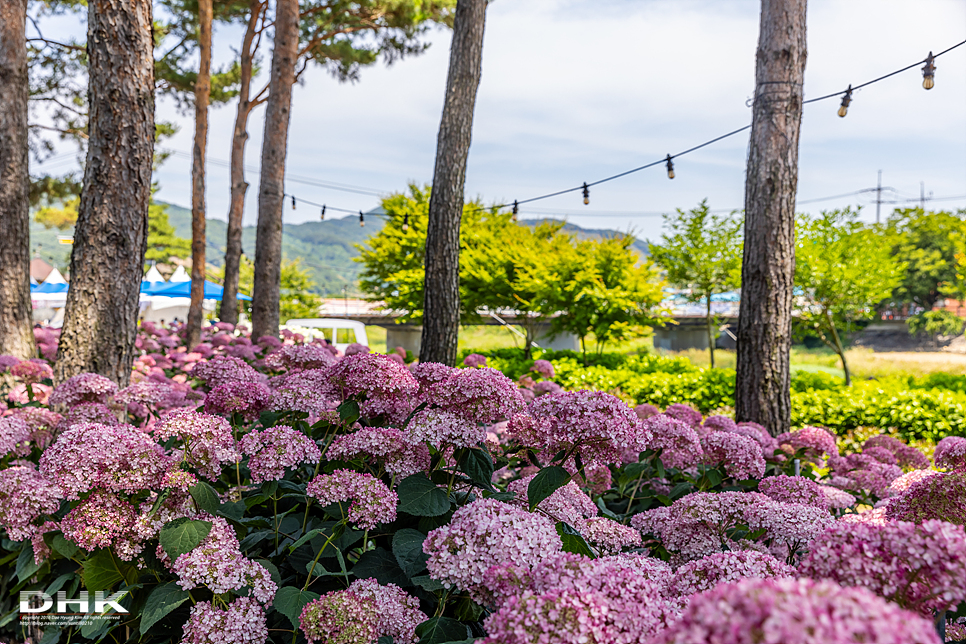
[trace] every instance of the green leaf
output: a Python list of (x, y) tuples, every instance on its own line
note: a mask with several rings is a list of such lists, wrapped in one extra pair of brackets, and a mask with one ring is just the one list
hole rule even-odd
[(32, 543), (28, 540), (23, 542), (23, 547), (17, 560), (15, 571), (18, 581), (22, 582), (30, 578), (40, 569), (42, 564), (35, 563)]
[(429, 555), (425, 554), (422, 548), (426, 535), (417, 530), (407, 528), (399, 531), (393, 536), (392, 549), (398, 564), (405, 574), (411, 578), (425, 570)]
[(474, 482), (487, 491), (491, 491), (494, 489), (492, 485), (492, 477), (494, 470), (494, 465), (491, 456), (484, 450), (477, 448), (468, 448), (465, 452), (459, 464), (459, 469), (468, 475)]
[(75, 572), (70, 572), (61, 575), (54, 580), (45, 590), (44, 592), (53, 597), (59, 589), (60, 590), (67, 581), (75, 576)]
[(290, 586), (279, 588), (273, 600), (273, 607), (287, 617), (297, 632), (300, 627), (299, 618), (305, 606), (309, 603), (319, 598), (320, 594)]
[(570, 481), (571, 476), (562, 466), (548, 466), (539, 471), (535, 477), (530, 481), (527, 493), (531, 511), (541, 502)]
[(236, 521), (241, 521), (247, 508), (247, 507), (244, 501), (236, 501), (238, 502), (223, 503), (217, 515)]
[(399, 500), (398, 511), (415, 516), (438, 516), (446, 513), (450, 508), (450, 502), (445, 492), (440, 489), (423, 474), (415, 474), (405, 479), (398, 484), (397, 489)]
[(167, 523), (161, 530), (159, 534), (160, 544), (173, 563), (181, 555), (189, 552), (201, 544), (211, 531), (212, 523), (208, 521), (180, 518)]
[(444, 589), (444, 585), (439, 581), (432, 578), (428, 575), (412, 577), (411, 582), (429, 592), (433, 592)]
[(155, 588), (148, 597), (144, 608), (142, 612), (139, 630), (142, 635), (146, 634), (156, 623), (189, 599), (188, 591), (181, 589), (176, 582), (169, 582)]
[(82, 576), (84, 584), (88, 591), (92, 592), (108, 590), (123, 580), (129, 584), (133, 584), (137, 581), (138, 573), (137, 568), (123, 561), (110, 549), (101, 549), (84, 559)]
[(306, 542), (310, 540), (317, 535), (326, 532), (322, 529), (313, 529), (308, 532), (300, 538), (295, 542), (289, 546), (289, 551), (292, 552), (300, 546)]
[(65, 538), (62, 534), (59, 533), (54, 535), (51, 545), (54, 551), (69, 559), (73, 558), (80, 552), (80, 548), (70, 541)]
[(454, 614), (457, 619), (464, 622), (474, 622), (479, 621), (485, 609), (472, 600), (468, 597), (462, 597), (457, 603)]
[(350, 399), (345, 401), (337, 407), (340, 419), (341, 420), (348, 425), (355, 423), (360, 417), (360, 409), (357, 401)]
[(416, 634), (419, 638), (418, 644), (442, 644), (456, 641), (465, 640), (469, 634), (466, 626), (453, 618), (445, 617), (435, 617), (423, 622), (416, 627)]
[(411, 586), (409, 577), (399, 566), (393, 554), (382, 548), (378, 548), (363, 553), (351, 570), (359, 579), (374, 578), (382, 585), (392, 583), (398, 586)]
[(200, 481), (193, 486), (189, 490), (191, 496), (201, 510), (212, 515), (217, 515), (221, 505), (221, 502), (217, 493), (213, 487), (202, 481)]
[(558, 522), (556, 525), (557, 532), (561, 539), (563, 546), (562, 551), (586, 556), (590, 558), (596, 558), (593, 551), (581, 534), (568, 524), (564, 522)]

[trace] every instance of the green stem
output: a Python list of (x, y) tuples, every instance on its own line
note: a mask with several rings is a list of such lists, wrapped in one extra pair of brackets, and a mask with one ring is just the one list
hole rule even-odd
[(328, 545), (332, 540), (335, 535), (334, 526), (333, 528), (333, 534), (329, 536), (329, 537), (323, 545), (317, 554), (311, 566), (308, 571), (308, 577), (305, 584), (302, 589), (304, 592), (308, 587), (311, 582), (314, 569), (321, 555), (325, 550)]

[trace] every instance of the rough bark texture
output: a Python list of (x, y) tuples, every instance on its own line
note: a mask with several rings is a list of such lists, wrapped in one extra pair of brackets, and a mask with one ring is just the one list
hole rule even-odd
[(219, 317), (221, 321), (236, 324), (239, 316), (237, 295), (239, 283), (239, 274), (242, 249), (242, 227), (245, 199), (249, 185), (246, 180), (244, 166), (245, 148), (249, 137), (247, 129), (248, 120), (254, 105), (250, 99), (253, 70), (253, 44), (263, 5), (260, 0), (251, 0), (249, 20), (240, 55), (240, 88), (232, 141), (230, 164), (231, 190), (228, 218), (224, 276), (224, 293), (220, 308)]
[(756, 69), (756, 90), (746, 178), (744, 251), (742, 269), (742, 291), (737, 338), (736, 420), (759, 422), (775, 435), (790, 430), (790, 360), (794, 257), (794, 210), (797, 187), (799, 138), (802, 109), (802, 87), (806, 58), (806, 0), (762, 0), (762, 7)]
[(459, 0), (457, 4), (445, 100), (439, 132), (433, 184), (429, 208), (425, 260), (424, 311), (420, 358), (424, 362), (436, 362), (452, 365), (456, 362), (460, 309), (459, 286), (459, 238), (467, 158), (470, 146), (476, 97), (481, 75), (482, 51), (487, 0)]
[(196, 346), (200, 341), (204, 313), (203, 308), (204, 285), (206, 274), (206, 195), (206, 170), (205, 166), (208, 126), (208, 110), (210, 95), (211, 67), (211, 53), (213, 0), (198, 0), (198, 19), (199, 69), (194, 88), (195, 112), (195, 127), (192, 172), (192, 258), (190, 302), (187, 320), (187, 344), (189, 348)]
[(59, 382), (82, 372), (97, 372), (123, 385), (129, 381), (134, 353), (140, 285), (146, 248), (154, 141), (154, 97), (152, 25), (152, 6), (149, 0), (90, 0), (88, 23), (89, 86), (88, 95), (90, 109), (88, 150), (70, 266), (71, 282), (54, 378)]
[(27, 134), (28, 92), (28, 72), (25, 30), (27, 0), (1, 0), (0, 5), (0, 241), (0, 345), (0, 354), (6, 354), (25, 359), (36, 356), (31, 320), (29, 261), (28, 145)]
[(282, 222), (285, 164), (293, 85), (295, 81), (295, 68), (298, 51), (298, 29), (299, 11), (298, 0), (278, 0), (275, 19), (275, 33), (270, 82), (262, 144), (252, 310), (252, 337), (277, 336), (279, 328)]

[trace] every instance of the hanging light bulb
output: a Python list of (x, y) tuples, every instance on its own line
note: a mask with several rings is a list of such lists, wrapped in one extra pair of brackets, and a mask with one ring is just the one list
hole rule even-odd
[(320, 221), (325, 219), (326, 207), (324, 204), (321, 209)]
[(513, 223), (518, 221), (518, 217), (517, 216), (519, 211), (518, 207), (518, 203), (516, 200), (513, 202), (512, 215), (512, 219)]
[(295, 210), (296, 208), (296, 200), (294, 196), (295, 195), (291, 196), (291, 201), (292, 209)]
[(666, 161), (667, 172), (668, 178), (673, 180), (675, 177), (674, 167), (671, 155), (667, 154)]
[(847, 89), (845, 94), (842, 99), (840, 107), (838, 111), (838, 116), (844, 118), (847, 114), (849, 106), (852, 100), (852, 89), (850, 84)]
[(359, 214), (359, 223), (360, 227), (364, 227), (365, 226), (364, 215), (362, 211), (360, 209)]
[(404, 215), (404, 221), (403, 219), (402, 229), (404, 232), (408, 231), (409, 227), (409, 220), (408, 213)]
[(934, 63), (934, 56), (930, 50), (928, 57), (927, 55), (926, 63), (922, 68), (923, 78), (923, 82), (922, 84), (924, 89), (929, 90), (933, 88), (935, 84), (934, 76), (936, 67)]
[(583, 185), (583, 201), (584, 205), (589, 205), (590, 201), (589, 194), (589, 189), (586, 181)]

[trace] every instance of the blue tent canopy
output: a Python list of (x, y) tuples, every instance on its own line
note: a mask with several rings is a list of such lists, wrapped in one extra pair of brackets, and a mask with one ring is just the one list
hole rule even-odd
[[(190, 297), (191, 289), (191, 282), (178, 282), (165, 284), (159, 283), (142, 283), (142, 287), (141, 292), (148, 295), (164, 296), (169, 297)], [(222, 286), (206, 280), (204, 288), (204, 299), (212, 299), (220, 301), (223, 297), (223, 288)], [(236, 299), (247, 301), (251, 301), (250, 297), (239, 292)]]
[(65, 283), (43, 283), (36, 286), (31, 285), (31, 292), (34, 293), (57, 294), (67, 292), (69, 285)]

